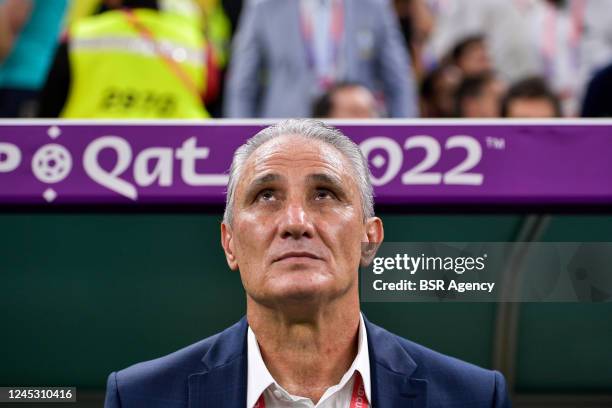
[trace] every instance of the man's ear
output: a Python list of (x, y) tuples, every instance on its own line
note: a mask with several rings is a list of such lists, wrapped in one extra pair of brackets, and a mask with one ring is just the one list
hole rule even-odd
[(362, 249), (360, 263), (361, 268), (369, 265), (377, 251), (384, 238), (384, 230), (382, 220), (377, 217), (371, 217), (366, 221), (364, 237), (364, 240), (362, 244)]
[(233, 237), (233, 232), (230, 226), (223, 222), (221, 225), (221, 244), (223, 248), (226, 258), (227, 263), (231, 270), (236, 271), (238, 268), (238, 264), (235, 252)]

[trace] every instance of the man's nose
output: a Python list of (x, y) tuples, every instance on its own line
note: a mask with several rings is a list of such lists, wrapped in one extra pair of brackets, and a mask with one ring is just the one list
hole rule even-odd
[(311, 219), (308, 213), (302, 204), (293, 202), (287, 205), (287, 206), (281, 217), (279, 228), (279, 232), (282, 238), (291, 238), (295, 239), (306, 238), (312, 238), (314, 235), (314, 227)]

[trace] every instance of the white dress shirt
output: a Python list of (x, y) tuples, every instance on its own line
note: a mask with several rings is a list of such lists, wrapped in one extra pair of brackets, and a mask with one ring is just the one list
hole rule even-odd
[(350, 402), (356, 375), (361, 375), (367, 400), (371, 402), (370, 368), (367, 335), (362, 315), (360, 321), (358, 337), (358, 349), (357, 354), (353, 362), (338, 384), (327, 389), (316, 405), (309, 398), (291, 395), (276, 382), (268, 370), (264, 362), (254, 333), (250, 327), (248, 328), (247, 339), (248, 368), (247, 377), (247, 397), (246, 408), (253, 408), (262, 394), (264, 395), (266, 408), (312, 407), (321, 408), (347, 408)]

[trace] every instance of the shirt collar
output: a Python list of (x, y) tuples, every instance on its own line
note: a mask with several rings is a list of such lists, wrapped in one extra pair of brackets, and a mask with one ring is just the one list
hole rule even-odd
[(247, 367), (247, 407), (253, 407), (266, 388), (275, 383), (275, 382), (264, 363), (255, 335), (250, 326), (249, 325), (247, 333), (247, 356), (248, 360)]
[[(247, 333), (247, 356), (248, 360), (247, 369), (247, 407), (253, 407), (261, 395), (269, 386), (274, 384), (278, 385), (268, 370), (264, 362), (254, 333), (249, 325)], [(371, 402), (371, 391), (370, 368), (367, 333), (362, 313), (360, 319), (358, 337), (358, 349), (356, 357), (348, 370), (343, 376), (338, 385), (330, 388), (323, 395), (321, 401), (329, 396), (328, 391), (337, 391), (346, 385), (351, 379), (356, 371), (358, 371), (363, 381), (367, 400)]]

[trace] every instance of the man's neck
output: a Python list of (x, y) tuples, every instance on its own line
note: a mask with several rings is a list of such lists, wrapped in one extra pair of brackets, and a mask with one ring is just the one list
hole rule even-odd
[(357, 354), (358, 346), (358, 333), (360, 318), (358, 301), (353, 305), (347, 306), (345, 301), (335, 305), (327, 306), (306, 319), (289, 316), (282, 310), (274, 310), (255, 303), (252, 299), (248, 299), (247, 316), (249, 324), (256, 336), (266, 366), (274, 379), (291, 394), (309, 398), (316, 404), (327, 388), (339, 383), (342, 377), (350, 367)]

